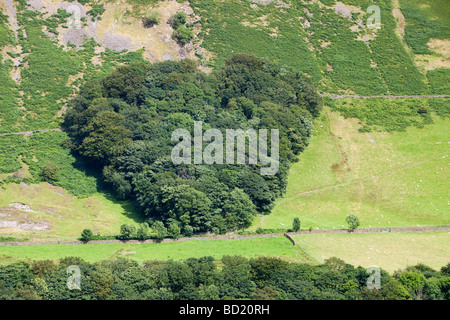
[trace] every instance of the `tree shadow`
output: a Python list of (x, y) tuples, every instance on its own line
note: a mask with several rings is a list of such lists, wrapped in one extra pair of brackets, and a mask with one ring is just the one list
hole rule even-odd
[(101, 190), (103, 191), (99, 191), (106, 199), (116, 204), (120, 205), (123, 209), (124, 210), (123, 215), (129, 218), (135, 222), (138, 223), (142, 223), (146, 221), (146, 218), (137, 205), (134, 201), (130, 200), (123, 200), (117, 199), (117, 198), (111, 190), (107, 191), (108, 190)]
[(146, 219), (144, 215), (140, 210), (137, 204), (131, 200), (122, 200), (117, 197), (111, 187), (103, 179), (101, 172), (101, 168), (91, 165), (88, 160), (80, 156), (75, 153), (71, 152), (75, 159), (72, 165), (76, 169), (84, 173), (86, 176), (95, 178), (96, 186), (96, 192), (104, 196), (108, 200), (115, 204), (120, 205), (123, 209), (123, 215), (129, 218), (137, 223), (143, 223)]

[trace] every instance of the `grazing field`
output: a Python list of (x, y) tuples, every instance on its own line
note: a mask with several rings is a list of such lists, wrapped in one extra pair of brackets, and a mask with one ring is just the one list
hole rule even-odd
[[(117, 66), (137, 62), (196, 56), (203, 67), (219, 67), (235, 53), (251, 53), (292, 67), (308, 75), (323, 93), (374, 95), (419, 94), (450, 94), (449, 19), (450, 9), (447, 1), (403, 0), (341, 0), (341, 15), (337, 13), (337, 1), (237, 1), (189, 1), (194, 13), (189, 18), (201, 31), (189, 50), (181, 50), (170, 37), (170, 29), (165, 22), (147, 31), (138, 17), (150, 6), (162, 0), (126, 0), (131, 11), (114, 9), (112, 1), (104, 1), (106, 10), (101, 21), (97, 20), (99, 43), (93, 39), (77, 47), (62, 39), (67, 30), (66, 14), (57, 11), (45, 15), (27, 8), (24, 1), (16, 3), (17, 17), (0, 17), (0, 134), (59, 128), (69, 100), (87, 80), (108, 74)], [(302, 228), (345, 228), (345, 217), (351, 213), (358, 215), (362, 227), (433, 225), (450, 224), (448, 189), (449, 113), (449, 99), (365, 100), (346, 99), (341, 101), (327, 101), (328, 107), (315, 124), (316, 132), (310, 144), (291, 168), (286, 194), (277, 203), (271, 214), (257, 218), (250, 229), (265, 228), (290, 228), (294, 217), (300, 218)], [(142, 221), (128, 202), (119, 202), (103, 190), (99, 179), (64, 146), (67, 134), (53, 131), (33, 134), (0, 136), (0, 222), (11, 227), (0, 227), (0, 235), (37, 240), (76, 239), (85, 227), (102, 234), (117, 234), (121, 224), (136, 224)], [(288, 259), (309, 260), (282, 238), (269, 239), (136, 245), (49, 246), (1, 247), (0, 254), (22, 259), (55, 259), (68, 255), (79, 255), (91, 262), (130, 251), (136, 259), (180, 259), (193, 256), (233, 254), (282, 256)], [(361, 246), (356, 249), (363, 253), (370, 241), (380, 241), (389, 255), (378, 261), (381, 266), (394, 269), (416, 260), (399, 244), (409, 243), (415, 255), (434, 266), (444, 263), (448, 238), (447, 234), (391, 235), (356, 235), (312, 236), (298, 242), (317, 260), (337, 254), (348, 262), (365, 264), (364, 255), (354, 254), (343, 247)], [(371, 3), (381, 7), (382, 26), (381, 30), (368, 30), (364, 26), (368, 17), (366, 10)], [(139, 46), (123, 51), (106, 48), (104, 35), (110, 33), (130, 44), (141, 41)], [(49, 161), (59, 168), (59, 180), (41, 184), (41, 170)], [(189, 9), (189, 5), (166, 0), (158, 10), (166, 21), (176, 10)], [(395, 6), (401, 9), (404, 25), (392, 13)], [(24, 204), (30, 211), (9, 207), (15, 203)], [(18, 30), (10, 27), (8, 18), (17, 19)], [(398, 37), (396, 32), (403, 27), (403, 36)]]
[(300, 250), (292, 245), (290, 241), (284, 237), (274, 237), (272, 238), (250, 239), (202, 241), (191, 241), (164, 243), (136, 244), (100, 244), (78, 245), (6, 246), (0, 246), (0, 263), (4, 263), (12, 261), (16, 259), (24, 260), (49, 259), (59, 259), (64, 257), (73, 256), (81, 257), (87, 261), (93, 262), (103, 260), (111, 257), (122, 256), (128, 257), (141, 262), (147, 260), (181, 260), (193, 257), (211, 256), (218, 259), (225, 255), (241, 255), (246, 257), (267, 256), (271, 256), (283, 258), (287, 260), (301, 262), (313, 262), (313, 260), (306, 255)]
[[(0, 194), (0, 224), (15, 223), (11, 227), (2, 227), (0, 235), (21, 238), (26, 237), (31, 241), (54, 240), (72, 240), (78, 238), (85, 228), (90, 228), (95, 233), (100, 233), (101, 235), (118, 234), (122, 224), (136, 224), (143, 219), (136, 213), (128, 202), (122, 202), (114, 200), (106, 193), (97, 193), (85, 198), (79, 198), (69, 193), (60, 187), (53, 186), (47, 183), (29, 184), (9, 184)], [(23, 203), (29, 207), (23, 208), (17, 208), (12, 205), (16, 203)], [(38, 226), (42, 226), (44, 230), (39, 230)]]
[(119, 256), (126, 257), (142, 262), (146, 260), (182, 260), (191, 257), (211, 256), (218, 260), (225, 255), (241, 255), (246, 257), (265, 256), (273, 256), (291, 261), (313, 263), (323, 263), (326, 258), (337, 257), (353, 265), (366, 267), (376, 265), (390, 272), (405, 268), (420, 263), (425, 264), (433, 268), (438, 269), (447, 264), (450, 253), (450, 234), (446, 232), (427, 232), (423, 233), (386, 233), (364, 234), (311, 234), (293, 236), (298, 247), (293, 246), (285, 237), (251, 239), (203, 241), (199, 240), (178, 242), (141, 244), (115, 244), (63, 245), (52, 245), (0, 246), (0, 264), (10, 263), (19, 260), (27, 261), (48, 259), (53, 260), (71, 256), (78, 256), (89, 262), (94, 262)]
[(321, 262), (330, 257), (337, 257), (353, 265), (360, 265), (364, 267), (375, 265), (391, 272), (421, 263), (429, 266), (435, 269), (439, 269), (448, 263), (450, 255), (450, 232), (429, 232), (425, 233), (395, 233), (359, 234), (332, 234), (322, 235), (316, 234), (294, 236), (296, 244), (317, 260)]
[(361, 126), (357, 119), (346, 119), (339, 114), (328, 109), (316, 124), (316, 131), (309, 146), (292, 167), (286, 194), (277, 203), (271, 214), (258, 218), (251, 229), (262, 228), (290, 228), (295, 215), (300, 219), (302, 228), (346, 228), (345, 217), (352, 213), (358, 216), (362, 227), (415, 226), (420, 225), (444, 225), (450, 223), (450, 215), (448, 209), (448, 161), (449, 143), (448, 118), (434, 118), (434, 123), (427, 125), (423, 128), (410, 127), (400, 132), (362, 132), (358, 130)]

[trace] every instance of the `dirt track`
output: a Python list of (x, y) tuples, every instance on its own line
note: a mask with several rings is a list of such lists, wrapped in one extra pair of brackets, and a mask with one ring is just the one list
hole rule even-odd
[(320, 94), (321, 97), (327, 97), (333, 99), (343, 99), (347, 98), (366, 99), (412, 99), (433, 98), (450, 98), (450, 95), (410, 95), (394, 96), (390, 95), (382, 96), (372, 96), (350, 95), (336, 95), (324, 94)]
[(54, 128), (56, 129), (46, 129), (36, 130), (28, 131), (18, 132), (6, 133), (0, 134), (0, 137), (4, 136), (13, 135), (23, 135), (27, 136), (32, 134), (40, 132), (57, 131), (62, 131), (62, 129), (58, 128)]

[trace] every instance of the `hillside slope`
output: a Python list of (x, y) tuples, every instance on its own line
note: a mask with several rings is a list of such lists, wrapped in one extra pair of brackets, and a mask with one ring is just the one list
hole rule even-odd
[[(47, 131), (29, 134), (33, 130), (59, 129), (69, 101), (86, 81), (108, 74), (118, 66), (138, 61), (147, 62), (187, 58), (197, 59), (204, 72), (220, 66), (235, 53), (251, 53), (295, 68), (310, 76), (322, 94), (396, 95), (450, 94), (449, 15), (450, 9), (446, 1), (335, 0), (228, 0), (193, 0), (188, 2), (148, 0), (89, 0), (69, 1), (47, 0), (1, 0), (0, 5), (0, 182), (0, 221), (15, 221), (50, 224), (50, 231), (0, 228), (1, 234), (43, 238), (60, 238), (66, 221), (53, 217), (52, 207), (61, 194), (85, 198), (77, 202), (78, 215), (69, 237), (77, 236), (86, 226), (103, 233), (116, 233), (120, 222), (138, 223), (139, 219), (124, 218), (123, 214), (134, 216), (129, 204), (122, 204), (100, 192), (104, 191), (99, 178), (63, 144), (68, 136), (62, 131)], [(372, 167), (374, 161), (361, 155), (369, 145), (371, 155), (385, 155), (387, 149), (398, 157), (396, 167), (400, 168), (435, 155), (447, 156), (449, 132), (441, 130), (448, 127), (449, 99), (402, 100), (394, 103), (378, 100), (368, 103), (349, 99), (341, 103), (326, 102), (331, 109), (351, 118), (352, 126), (346, 127), (349, 122), (335, 118), (316, 125), (338, 125), (339, 137), (325, 137), (319, 135), (312, 141), (311, 152), (323, 148), (335, 148), (334, 142), (341, 141), (348, 151), (346, 160), (337, 148), (311, 157), (323, 170), (308, 178), (308, 184), (299, 183), (297, 179), (305, 179), (304, 157), (293, 168), (287, 196), (361, 177), (356, 173)], [(444, 168), (435, 181), (426, 192), (403, 195), (400, 202), (379, 205), (391, 191), (420, 180), (421, 169), (396, 176), (397, 181), (391, 184), (375, 183), (377, 200), (371, 200), (367, 188), (357, 194), (368, 198), (363, 207), (365, 214), (374, 209), (395, 213), (399, 206), (404, 206), (415, 215), (412, 221), (395, 214), (390, 223), (399, 225), (448, 223), (448, 215), (435, 216), (435, 209), (446, 211), (445, 197), (448, 174), (445, 158), (440, 160), (439, 168)], [(348, 187), (340, 204), (341, 216), (335, 216), (336, 195), (325, 195), (320, 206), (313, 202), (286, 199), (261, 224), (258, 220), (254, 226), (277, 227), (291, 222), (293, 213), (308, 211), (306, 220), (314, 227), (338, 227), (348, 211), (357, 210), (362, 198), (356, 198), (353, 187)], [(173, 29), (168, 23), (170, 17), (181, 10), (188, 15), (188, 22), (194, 31), (193, 41), (181, 46), (172, 36)], [(41, 182), (41, 169), (50, 162), (59, 167), (59, 179), (51, 186)], [(381, 11), (381, 29), (369, 29), (369, 6), (375, 4)], [(376, 142), (381, 135), (386, 145), (362, 141), (366, 134), (357, 132), (361, 127), (366, 131), (407, 131), (391, 136), (387, 133), (369, 134)], [(43, 194), (34, 202), (22, 198), (17, 183)], [(15, 212), (12, 218), (9, 203), (26, 202), (37, 214)], [(96, 210), (101, 218), (106, 210), (111, 210), (114, 221), (105, 226), (91, 219)], [(153, 12), (159, 13), (160, 23), (150, 28), (143, 27), (142, 18)], [(56, 215), (73, 219), (76, 213), (70, 210), (67, 203), (58, 205)], [(428, 148), (424, 148), (416, 138), (417, 134), (427, 137)], [(79, 12), (80, 20), (75, 23), (68, 12)], [(366, 225), (379, 223), (375, 216), (371, 216)], [(322, 218), (318, 224), (313, 218), (319, 211)], [(383, 163), (374, 173), (386, 171)], [(425, 35), (416, 31), (427, 25)], [(351, 174), (345, 173), (347, 161)], [(412, 126), (426, 128), (405, 130)], [(4, 135), (23, 132), (28, 134)]]

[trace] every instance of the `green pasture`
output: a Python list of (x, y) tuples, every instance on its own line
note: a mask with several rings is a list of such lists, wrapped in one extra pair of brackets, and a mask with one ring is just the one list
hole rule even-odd
[(362, 132), (358, 130), (361, 126), (357, 119), (345, 119), (337, 113), (326, 110), (316, 125), (316, 131), (310, 145), (299, 157), (299, 161), (292, 166), (285, 197), (278, 200), (270, 215), (259, 217), (250, 229), (263, 228), (290, 228), (294, 217), (299, 217), (302, 228), (341, 228), (346, 226), (345, 217), (349, 214), (358, 215), (362, 227), (410, 226), (423, 225), (445, 225), (450, 223), (450, 217), (448, 209), (448, 180), (449, 122), (448, 118), (433, 118), (434, 123), (428, 125), (424, 128), (408, 127), (405, 131), (388, 133), (384, 132)]
[(90, 262), (98, 261), (118, 256), (128, 257), (141, 262), (147, 260), (182, 260), (191, 257), (196, 257), (211, 256), (218, 259), (225, 255), (241, 255), (246, 257), (267, 256), (279, 257), (290, 261), (305, 262), (313, 261), (298, 248), (293, 246), (289, 240), (283, 237), (274, 237), (272, 238), (225, 240), (203, 241), (196, 240), (192, 241), (175, 242), (165, 243), (133, 244), (98, 244), (76, 245), (47, 245), (39, 246), (35, 245), (25, 246), (6, 246), (0, 247), (0, 263), (11, 261), (18, 259), (22, 260), (57, 259), (70, 256), (75, 256), (80, 257)]
[(353, 265), (367, 267), (375, 265), (391, 272), (421, 263), (429, 266), (437, 270), (448, 263), (450, 255), (450, 232), (428, 232), (426, 233), (387, 233), (365, 234), (330, 234), (324, 235), (316, 234), (293, 236), (297, 244), (300, 247), (315, 259), (320, 262), (331, 257), (337, 257)]

